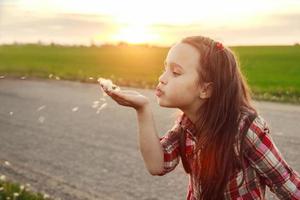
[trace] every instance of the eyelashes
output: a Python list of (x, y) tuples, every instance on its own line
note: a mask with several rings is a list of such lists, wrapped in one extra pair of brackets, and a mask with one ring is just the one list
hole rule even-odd
[(174, 72), (171, 73), (175, 75), (175, 76), (179, 76), (181, 74)]
[[(179, 76), (181, 74), (174, 71), (170, 72), (175, 76)], [(165, 67), (162, 71), (162, 73), (165, 73), (167, 71)]]

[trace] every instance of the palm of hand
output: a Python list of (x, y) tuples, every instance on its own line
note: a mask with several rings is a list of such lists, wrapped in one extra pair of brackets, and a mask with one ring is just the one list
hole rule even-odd
[(143, 95), (136, 91), (130, 90), (123, 90), (117, 91), (113, 90), (111, 91), (103, 90), (115, 101), (120, 105), (131, 107), (135, 108), (137, 110), (143, 107), (149, 103), (149, 99)]

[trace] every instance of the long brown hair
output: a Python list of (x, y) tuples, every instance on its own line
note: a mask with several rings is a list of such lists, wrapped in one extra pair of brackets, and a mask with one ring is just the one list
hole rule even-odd
[[(237, 170), (244, 169), (243, 160), (243, 154), (240, 153), (241, 156), (237, 156), (234, 149), (234, 145), (239, 132), (238, 127), (241, 119), (240, 114), (244, 107), (256, 113), (256, 111), (250, 103), (251, 102), (250, 91), (239, 67), (238, 61), (235, 55), (230, 49), (215, 41), (207, 37), (199, 36), (192, 36), (181, 39), (181, 42), (191, 45), (198, 50), (200, 54), (199, 67), (199, 84), (207, 82), (212, 82), (213, 89), (211, 95), (198, 110), (198, 119), (196, 123), (197, 130), (196, 137), (197, 139), (195, 151), (195, 160), (193, 164), (192, 176), (194, 181), (195, 190), (197, 199), (202, 200), (220, 200), (224, 199), (224, 192), (231, 175)], [(242, 151), (242, 144), (239, 149)]]

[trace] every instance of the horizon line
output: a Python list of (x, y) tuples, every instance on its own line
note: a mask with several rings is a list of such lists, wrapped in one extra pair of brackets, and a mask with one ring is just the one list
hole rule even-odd
[[(9, 45), (31, 45), (52, 46), (70, 46), (91, 47), (98, 47), (113, 46), (117, 47), (124, 46), (138, 46), (157, 47), (164, 48), (171, 47), (174, 43), (170, 45), (161, 45), (153, 43), (132, 43), (124, 41), (109, 42), (99, 43), (92, 42), (88, 43), (69, 43), (57, 42), (53, 41), (51, 42), (47, 42), (40, 40), (38, 40), (34, 42), (30, 42), (16, 41), (17, 40), (9, 42), (0, 41), (0, 46)], [(290, 43), (262, 43), (236, 44), (232, 44), (224, 45), (229, 47), (242, 46), (300, 46), (300, 43), (295, 41), (296, 42)]]

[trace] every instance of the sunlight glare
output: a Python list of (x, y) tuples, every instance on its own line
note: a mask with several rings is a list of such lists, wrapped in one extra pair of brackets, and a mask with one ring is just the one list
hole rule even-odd
[(130, 26), (120, 28), (119, 32), (112, 36), (112, 39), (116, 41), (124, 41), (128, 43), (134, 44), (141, 43), (146, 43), (155, 41), (159, 39), (158, 35), (150, 31), (146, 26), (140, 25), (128, 25)]

